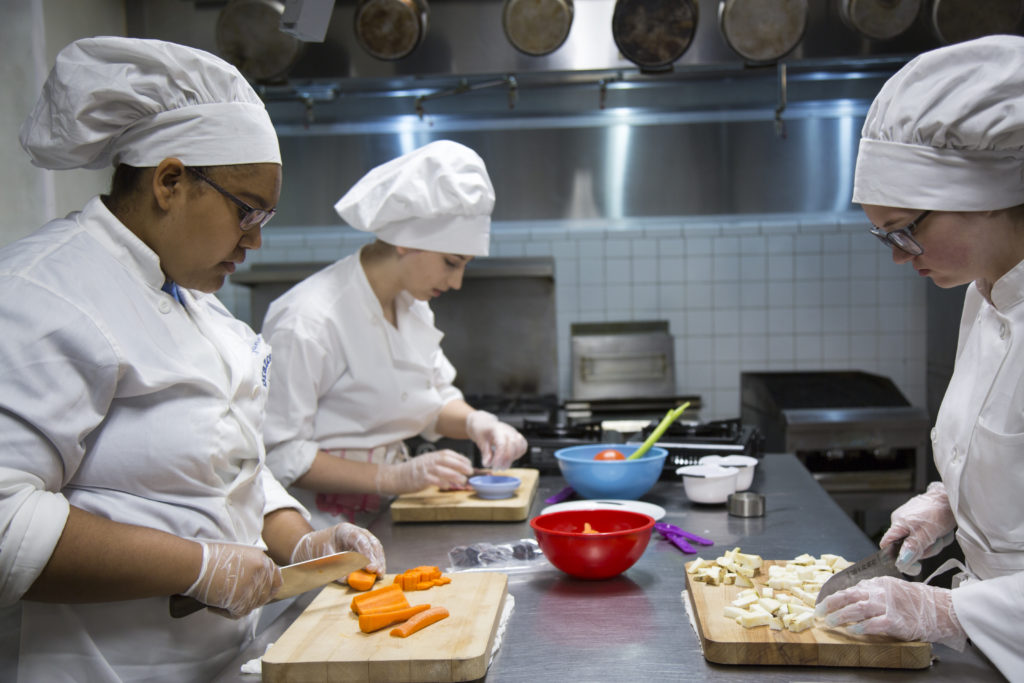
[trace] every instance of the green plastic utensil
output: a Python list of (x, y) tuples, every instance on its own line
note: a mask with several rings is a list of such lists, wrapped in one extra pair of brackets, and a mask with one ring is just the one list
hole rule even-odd
[(676, 421), (690, 405), (689, 400), (676, 408), (668, 411), (668, 412), (655, 429), (635, 452), (626, 458), (628, 460), (636, 459), (644, 455), (658, 440), (664, 433), (672, 423)]

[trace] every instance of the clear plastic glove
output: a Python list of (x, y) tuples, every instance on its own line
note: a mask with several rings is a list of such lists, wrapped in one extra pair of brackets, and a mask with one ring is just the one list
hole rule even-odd
[(210, 607), (220, 608), (233, 618), (239, 618), (268, 602), (282, 583), (280, 571), (274, 562), (259, 548), (235, 544), (210, 542), (201, 544), (203, 548), (203, 562), (198, 578), (184, 594), (197, 600)]
[(291, 558), (292, 563), (305, 561), (344, 551), (356, 551), (367, 557), (369, 561), (366, 570), (381, 575), (385, 574), (386, 564), (382, 544), (370, 531), (350, 523), (340, 523), (334, 526), (310, 532), (301, 538), (293, 550)]
[(951, 509), (945, 487), (941, 482), (932, 482), (924, 493), (917, 495), (895, 510), (891, 516), (891, 525), (880, 541), (880, 548), (902, 540), (902, 545), (895, 564), (901, 572), (910, 575), (918, 575), (921, 571), (920, 560), (933, 556), (954, 540), (956, 522)]
[(376, 477), (376, 487), (379, 495), (389, 494), (393, 495), (418, 491), (432, 485), (443, 488), (464, 486), (473, 472), (472, 462), (465, 456), (454, 451), (446, 449), (418, 455), (403, 463), (388, 465), (379, 465)]
[(955, 614), (951, 590), (889, 577), (877, 577), (862, 581), (854, 586), (831, 595), (817, 605), (815, 613), (819, 618), (824, 616), (826, 624), (831, 627), (847, 625), (850, 632), (858, 635), (869, 634), (881, 634), (907, 641), (923, 641), (940, 643), (961, 651), (966, 645), (966, 635)]
[(466, 431), (482, 453), (482, 466), (500, 470), (506, 469), (527, 451), (528, 445), (526, 440), (516, 429), (498, 420), (496, 416), (486, 411), (476, 410), (468, 415), (466, 421)]

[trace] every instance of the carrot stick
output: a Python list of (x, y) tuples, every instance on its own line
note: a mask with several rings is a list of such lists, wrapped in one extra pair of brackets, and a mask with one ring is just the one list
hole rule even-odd
[(365, 591), (371, 589), (379, 576), (374, 573), (363, 570), (355, 570), (348, 575), (347, 582), (349, 586), (356, 590)]
[(400, 586), (395, 584), (391, 584), (381, 588), (356, 595), (351, 602), (351, 607), (357, 614), (361, 613), (362, 608), (369, 607), (375, 607), (387, 604), (393, 604), (400, 600), (404, 601), (405, 597)]
[(400, 625), (390, 631), (390, 635), (404, 638), (428, 626), (449, 616), (448, 610), (442, 606), (436, 606), (415, 615)]
[(420, 604), (401, 609), (388, 611), (375, 614), (364, 614), (359, 616), (359, 627), (362, 632), (366, 633), (370, 633), (403, 621), (405, 621), (413, 616), (430, 608), (430, 604)]

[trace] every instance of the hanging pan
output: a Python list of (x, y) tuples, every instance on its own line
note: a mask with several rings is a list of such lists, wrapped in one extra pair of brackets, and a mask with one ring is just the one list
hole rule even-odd
[(215, 40), (218, 53), (250, 80), (263, 83), (279, 82), (285, 79), (288, 72), (303, 52), (304, 44), (300, 39), (279, 30), (280, 21), (285, 5), (275, 0), (231, 0), (219, 13), (215, 31)]
[(889, 40), (905, 32), (916, 20), (920, 11), (921, 0), (840, 0), (840, 16), (846, 25), (867, 39), (876, 40)]
[(422, 41), (426, 34), (429, 9), (426, 0), (360, 0), (354, 16), (354, 29), (357, 41), (366, 52), (377, 59), (386, 60), (397, 60), (403, 58), (413, 51)]
[(933, 32), (943, 44), (952, 44), (988, 35), (1004, 33), (1017, 33), (1022, 16), (1022, 0), (933, 0), (929, 13)]
[(540, 56), (551, 53), (562, 45), (568, 36), (572, 24), (574, 13), (573, 0), (505, 0), (502, 15), (502, 26), (507, 39), (519, 51), (532, 56)]
[(792, 51), (802, 39), (807, 26), (808, 12), (808, 0), (720, 0), (718, 9), (720, 30), (727, 44), (749, 64), (769, 64), (777, 61)]
[(679, 59), (692, 43), (698, 21), (698, 5), (692, 0), (617, 0), (614, 7), (612, 25), (613, 38), (623, 57), (640, 67), (641, 71), (649, 72), (670, 71), (675, 61)]

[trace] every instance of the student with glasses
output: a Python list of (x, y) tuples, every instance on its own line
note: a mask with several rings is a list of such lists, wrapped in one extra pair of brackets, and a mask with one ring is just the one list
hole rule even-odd
[(920, 574), (920, 559), (930, 557), (955, 540), (963, 552), (967, 566), (953, 559), (934, 573), (960, 567), (951, 589), (887, 577), (867, 580), (824, 599), (818, 610), (830, 626), (846, 625), (856, 634), (884, 634), (907, 640), (925, 640), (962, 649), (969, 638), (1010, 680), (1024, 680), (1024, 657), (1020, 629), (1024, 600), (1024, 297), (1024, 37), (991, 36), (924, 53), (907, 64), (884, 85), (866, 115), (856, 166), (853, 200), (860, 203), (872, 225), (870, 231), (891, 250), (894, 263), (907, 264), (942, 288), (967, 284), (954, 370), (932, 432), (933, 455), (941, 479), (894, 511), (881, 545), (900, 544), (897, 565), (907, 575)]
[[(24, 681), (205, 681), (217, 674), (253, 637), (260, 610), (282, 583), (279, 566), (353, 548), (368, 556), (371, 570), (384, 571), (381, 543), (364, 529), (346, 523), (314, 532), (304, 509), (267, 470), (261, 433), (272, 357), (261, 337), (231, 315), (213, 294), (261, 241), (261, 228), (273, 215), (281, 188), (281, 160), (276, 135), (262, 101), (235, 68), (209, 53), (163, 41), (100, 37), (78, 40), (60, 52), (36, 106), (21, 129), (21, 142), (35, 166), (50, 169), (115, 167), (111, 191), (0, 251), (0, 442), (0, 607), (21, 607), (21, 633), (17, 678)], [(169, 595), (185, 594), (210, 607), (178, 620), (169, 615)]]

